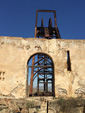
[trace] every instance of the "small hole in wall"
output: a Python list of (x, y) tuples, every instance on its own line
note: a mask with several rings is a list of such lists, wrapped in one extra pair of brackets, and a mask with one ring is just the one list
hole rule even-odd
[(3, 76), (3, 82), (5, 78)]
[(6, 72), (3, 72), (3, 77), (5, 73)]
[(4, 81), (5, 77), (5, 72), (2, 72), (1, 70), (0, 75), (0, 80)]
[(70, 71), (71, 71), (71, 66), (70, 55), (70, 51), (67, 51), (67, 70)]

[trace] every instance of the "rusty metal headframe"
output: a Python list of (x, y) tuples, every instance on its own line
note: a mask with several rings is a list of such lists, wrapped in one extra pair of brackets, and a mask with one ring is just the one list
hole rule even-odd
[[(56, 11), (54, 10), (37, 10), (36, 13), (36, 17), (35, 30), (35, 39), (37, 37), (41, 37), (49, 39), (52, 39), (53, 37), (59, 39), (61, 38), (60, 35), (57, 25), (56, 18)], [(40, 13), (44, 12), (48, 13), (51, 12), (49, 13), (54, 13), (54, 19), (55, 25), (56, 26), (52, 27), (52, 20), (53, 19), (49, 18), (48, 27), (44, 27), (43, 24), (43, 19), (42, 17), (41, 23), (41, 27), (38, 27), (37, 24), (38, 16), (38, 12), (42, 12)]]
[[(37, 83), (37, 95), (54, 95), (54, 88), (55, 90), (54, 85), (54, 76), (53, 67), (53, 63), (51, 59), (46, 55), (42, 54), (38, 54), (37, 56), (37, 60), (35, 63), (35, 56), (32, 57), (32, 61), (31, 72), (30, 87), (30, 90), (29, 95), (32, 96), (33, 85), (33, 81), (36, 77), (38, 78)], [(54, 38), (59, 39), (61, 39), (59, 31), (57, 26), (56, 19), (56, 11), (54, 10), (37, 10), (36, 12), (36, 16), (35, 31), (35, 38), (38, 37), (36, 38), (41, 38), (41, 37), (43, 38), (50, 39)], [(52, 27), (52, 20), (53, 19), (49, 18), (48, 27), (44, 27), (43, 24), (43, 19), (41, 19), (41, 27), (39, 27), (37, 26), (38, 12), (49, 12), (54, 13), (54, 19), (55, 25), (56, 26)], [(40, 84), (43, 84), (44, 86), (43, 94), (40, 94), (39, 88)], [(48, 90), (48, 86), (49, 82), (52, 86), (52, 89), (50, 93)], [(40, 76), (42, 75), (43, 77)], [(50, 71), (49, 69), (50, 67)]]

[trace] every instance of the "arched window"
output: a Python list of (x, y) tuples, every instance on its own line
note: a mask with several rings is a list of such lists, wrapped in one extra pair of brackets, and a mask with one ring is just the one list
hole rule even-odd
[(28, 66), (27, 71), (28, 71), (27, 90), (27, 95), (32, 96), (54, 96), (54, 65), (52, 59), (46, 54), (40, 53), (38, 53), (30, 57), (29, 61), (28, 59), (28, 64), (27, 64)]

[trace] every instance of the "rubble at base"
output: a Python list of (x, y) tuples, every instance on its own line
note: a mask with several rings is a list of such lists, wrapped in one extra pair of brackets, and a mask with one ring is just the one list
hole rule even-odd
[(29, 97), (31, 98), (23, 99), (5, 99), (7, 98), (0, 99), (0, 113), (47, 113), (47, 109), (48, 109), (48, 113), (85, 113), (85, 99), (81, 98), (70, 98), (66, 99), (59, 97), (61, 98), (45, 97)]

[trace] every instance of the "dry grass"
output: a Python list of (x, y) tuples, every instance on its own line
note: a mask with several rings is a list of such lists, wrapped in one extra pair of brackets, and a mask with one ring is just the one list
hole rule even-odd
[(59, 98), (60, 99), (55, 99), (57, 100), (51, 103), (53, 107), (54, 106), (56, 107), (54, 108), (60, 107), (60, 111), (65, 112), (69, 111), (69, 113), (70, 113), (70, 111), (74, 110), (76, 108), (80, 107), (84, 107), (85, 105), (85, 99), (81, 98), (71, 98), (67, 99)]

